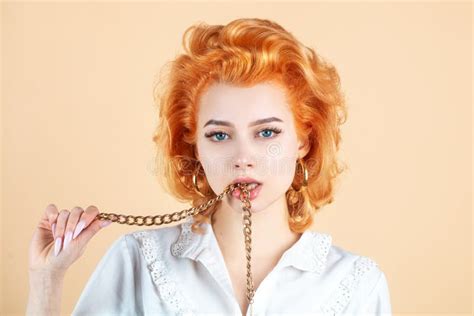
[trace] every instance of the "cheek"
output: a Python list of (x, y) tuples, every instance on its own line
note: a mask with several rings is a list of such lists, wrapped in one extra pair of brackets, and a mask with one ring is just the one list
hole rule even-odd
[(216, 152), (214, 148), (209, 143), (209, 142), (202, 140), (198, 140), (197, 145), (198, 150), (199, 154), (199, 160), (202, 164), (206, 166), (212, 164), (212, 160), (214, 159)]
[(289, 187), (290, 186), (294, 176), (296, 168), (295, 163), (293, 157), (289, 157), (285, 156), (286, 157), (280, 157), (273, 159), (269, 160), (267, 176), (265, 177), (269, 180), (270, 184), (274, 184), (279, 186), (285, 186)]
[(296, 138), (291, 135), (286, 134), (273, 140), (266, 142), (264, 146), (261, 149), (260, 157), (264, 158), (261, 161), (266, 165), (269, 171), (269, 176), (273, 175), (276, 176), (284, 176), (289, 173), (294, 172), (294, 168), (293, 164), (295, 164), (297, 157), (298, 152)]
[(229, 157), (225, 156), (226, 153), (221, 150), (217, 150), (215, 146), (211, 146), (214, 144), (200, 144), (198, 145), (200, 155), (199, 160), (203, 168), (208, 182), (213, 190), (215, 190), (223, 185), (219, 182), (226, 178), (222, 175), (229, 174), (228, 165)]
[(220, 177), (228, 171), (227, 169), (226, 171), (226, 164), (223, 158), (218, 157), (214, 156), (204, 156), (206, 157), (201, 157), (200, 162), (202, 165), (205, 172), (207, 178), (212, 182), (214, 178)]
[(295, 171), (295, 162), (293, 158), (288, 156), (278, 155), (278, 156), (266, 159), (264, 163), (260, 164), (260, 168), (257, 168), (259, 173), (259, 178), (264, 182), (265, 186), (264, 194), (266, 195), (275, 196), (273, 195), (279, 196), (285, 192), (290, 187), (294, 177)]

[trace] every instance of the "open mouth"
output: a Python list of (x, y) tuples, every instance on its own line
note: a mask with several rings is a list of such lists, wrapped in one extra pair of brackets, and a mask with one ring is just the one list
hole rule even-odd
[[(251, 200), (255, 199), (258, 195), (262, 187), (262, 184), (258, 183), (249, 183), (251, 184), (247, 184), (247, 189), (249, 190), (250, 194), (249, 200), (250, 199)], [(237, 187), (233, 192), (234, 193), (232, 195), (236, 198), (240, 200), (240, 196), (241, 192), (240, 188)]]

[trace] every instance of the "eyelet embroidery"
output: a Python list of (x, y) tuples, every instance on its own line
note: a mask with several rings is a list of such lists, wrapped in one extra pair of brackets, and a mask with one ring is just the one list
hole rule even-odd
[(176, 284), (173, 280), (174, 279), (169, 269), (167, 268), (162, 256), (163, 250), (154, 234), (149, 231), (138, 231), (131, 234), (139, 241), (141, 249), (147, 263), (153, 281), (158, 289), (159, 295), (165, 304), (169, 305), (173, 311), (179, 315), (193, 315), (193, 313), (188, 306), (189, 304), (177, 289)]
[(308, 246), (299, 246), (297, 257), (298, 255), (298, 259), (293, 264), (296, 268), (321, 274), (326, 266), (326, 262), (329, 251), (331, 246), (332, 240), (331, 235), (314, 231), (308, 231), (309, 236), (310, 240), (306, 241)]
[(313, 250), (314, 256), (314, 262), (313, 271), (317, 272), (318, 274), (322, 273), (326, 266), (326, 262), (327, 258), (332, 242), (332, 238), (329, 234), (314, 232), (313, 236), (314, 236)]
[(328, 315), (335, 315), (339, 313), (346, 307), (359, 283), (361, 278), (371, 270), (379, 265), (369, 257), (361, 256), (355, 261), (353, 268), (349, 274), (341, 281), (338, 287), (331, 296), (321, 308), (324, 313)]
[(187, 220), (187, 221), (181, 223), (181, 231), (178, 240), (174, 243), (172, 244), (171, 248), (171, 252), (174, 256), (178, 256), (181, 257), (186, 249), (190, 245), (195, 234), (193, 233), (191, 229), (192, 225), (192, 221), (191, 220)]

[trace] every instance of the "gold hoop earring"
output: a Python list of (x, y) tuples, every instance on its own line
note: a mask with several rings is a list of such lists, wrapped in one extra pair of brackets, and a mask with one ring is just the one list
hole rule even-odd
[(299, 189), (298, 190), (292, 189), (296, 192), (300, 192), (305, 186), (306, 188), (308, 184), (309, 174), (307, 168), (306, 168), (304, 163), (302, 159), (300, 158), (299, 157), (296, 163), (298, 168), (298, 164), (300, 164), (303, 171), (303, 182)]
[(192, 179), (193, 185), (195, 190), (201, 197), (205, 197), (206, 195), (203, 194), (199, 189), (199, 187), (197, 181), (197, 177), (196, 172), (193, 172)]

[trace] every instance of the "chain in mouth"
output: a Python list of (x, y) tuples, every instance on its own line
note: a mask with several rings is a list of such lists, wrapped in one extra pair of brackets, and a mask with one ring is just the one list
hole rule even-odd
[(254, 182), (252, 183), (237, 183), (237, 189), (240, 186), (246, 187), (246, 189), (250, 191), (256, 188), (259, 184), (259, 183)]

